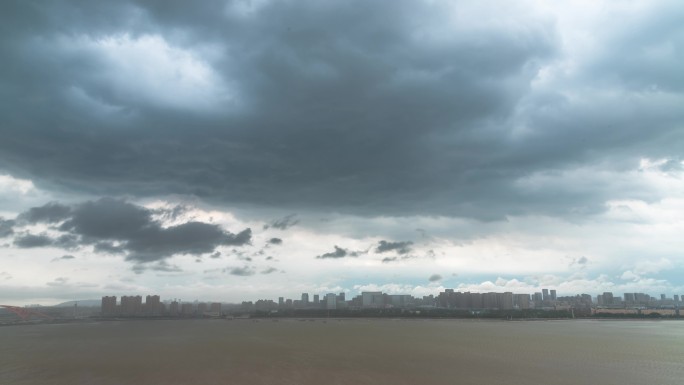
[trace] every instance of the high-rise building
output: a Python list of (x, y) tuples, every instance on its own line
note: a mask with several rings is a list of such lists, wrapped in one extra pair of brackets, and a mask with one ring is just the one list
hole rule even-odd
[(388, 304), (394, 307), (399, 307), (401, 308), (406, 307), (410, 305), (413, 297), (410, 295), (389, 295), (387, 296)]
[(202, 315), (208, 311), (208, 307), (207, 303), (201, 302), (197, 304), (197, 314)]
[(660, 297), (661, 301), (664, 300), (666, 300), (666, 294), (661, 294)]
[(453, 304), (455, 300), (455, 294), (453, 289), (445, 289), (444, 291), (439, 293), (437, 301), (438, 301), (438, 305), (439, 307), (448, 308), (453, 307)]
[(497, 298), (497, 293), (493, 292), (488, 292), (490, 293), (484, 293), (482, 294), (483, 300), (483, 308), (490, 309), (495, 309), (499, 307), (498, 305)]
[(181, 313), (186, 316), (189, 316), (194, 314), (195, 312), (194, 304), (190, 303), (182, 303), (181, 306)]
[(362, 295), (362, 307), (366, 308), (375, 307), (383, 307), (384, 303), (382, 293), (383, 292), (362, 292), (361, 297)]
[(635, 301), (635, 293), (624, 293), (624, 299), (625, 303), (630, 304), (634, 303)]
[(284, 308), (285, 304), (285, 302), (284, 297), (279, 297), (278, 302), (279, 309), (280, 308)]
[(634, 293), (635, 301), (635, 303), (643, 304), (647, 304), (651, 299), (649, 295), (644, 293)]
[(500, 304), (500, 308), (506, 310), (514, 309), (513, 308), (513, 293), (511, 292), (504, 292), (502, 296), (502, 300)]
[(157, 315), (161, 314), (161, 304), (159, 295), (147, 295), (146, 297), (145, 308), (145, 312), (150, 315)]
[(614, 297), (612, 292), (604, 292), (602, 296), (603, 304), (604, 305), (613, 305), (614, 303)]
[(344, 292), (342, 292), (337, 295), (337, 301), (344, 302), (346, 301), (346, 296)]
[(302, 293), (301, 298), (301, 302), (302, 306), (307, 306), (309, 303), (309, 294), (307, 293)]
[(593, 303), (591, 295), (587, 294), (582, 294), (581, 297), (581, 301), (585, 304), (591, 305)]
[(221, 303), (217, 302), (214, 302), (210, 304), (210, 312), (216, 314), (221, 314)]
[(314, 305), (319, 305), (320, 301), (319, 295), (317, 294), (316, 293), (313, 297), (313, 301)]
[(470, 307), (476, 309), (481, 309), (484, 307), (483, 304), (482, 293), (471, 293), (470, 296)]
[(177, 316), (180, 312), (180, 305), (178, 301), (175, 300), (171, 302), (169, 308), (169, 314), (173, 316)]
[(116, 296), (106, 296), (102, 297), (101, 307), (101, 311), (103, 315), (112, 315), (116, 314), (117, 306), (116, 308), (117, 304)]
[(337, 296), (333, 293), (329, 293), (325, 295), (326, 308), (329, 309), (336, 309), (337, 307)]
[(530, 295), (528, 294), (515, 294), (514, 297), (514, 306), (516, 306), (520, 309), (529, 309), (530, 307)]
[(142, 306), (142, 297), (138, 295), (139, 296), (121, 296), (121, 314), (126, 315), (137, 315), (141, 314)]
[(550, 300), (549, 294), (549, 290), (547, 289), (542, 289), (542, 298), (543, 302), (546, 302)]
[(554, 289), (550, 290), (550, 300), (552, 301), (556, 301), (557, 297), (556, 291), (557, 290)]
[(678, 296), (680, 295), (675, 295), (673, 296), (674, 302), (679, 302), (680, 297)]
[(469, 305), (470, 293), (468, 292), (462, 293), (464, 292), (457, 292), (456, 291), (455, 296), (454, 307), (462, 309), (466, 309), (470, 307)]

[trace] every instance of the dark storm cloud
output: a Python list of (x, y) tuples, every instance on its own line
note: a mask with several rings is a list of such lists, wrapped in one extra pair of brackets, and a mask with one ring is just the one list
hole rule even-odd
[(255, 274), (255, 272), (252, 268), (248, 266), (243, 266), (245, 267), (236, 267), (224, 269), (224, 272), (226, 272), (232, 275), (241, 276), (251, 276)]
[(171, 265), (164, 261), (161, 261), (151, 267), (151, 270), (162, 272), (182, 272), (183, 270), (179, 267), (176, 265)]
[[(86, 202), (74, 208), (72, 216), (60, 226), (60, 229), (81, 236), (85, 243), (94, 243), (96, 251), (112, 251), (125, 250), (128, 254), (126, 259), (142, 262), (158, 260), (176, 254), (186, 254), (197, 255), (214, 252), (219, 245), (233, 245), (237, 246), (249, 244), (251, 240), (251, 229), (246, 229), (236, 234), (226, 232), (217, 225), (193, 221), (167, 227), (152, 219), (152, 212), (146, 208), (116, 199), (103, 198), (97, 201)], [(110, 242), (119, 242), (120, 246), (115, 246)]]
[(265, 225), (264, 228), (266, 229), (270, 227), (282, 230), (285, 230), (299, 223), (299, 219), (297, 219), (296, 214), (291, 214), (273, 221), (268, 225)]
[(441, 280), (442, 280), (443, 277), (441, 275), (437, 274), (432, 274), (428, 279), (429, 282), (437, 282)]
[(13, 220), (7, 220), (1, 217), (0, 218), (0, 238), (7, 237), (13, 234), (14, 233), (13, 228), (15, 221)]
[(15, 237), (14, 241), (14, 245), (20, 248), (30, 248), (45, 247), (53, 245), (54, 240), (46, 234), (37, 234), (39, 235), (31, 234), (26, 234)]
[(56, 262), (66, 260), (71, 260), (76, 258), (72, 255), (64, 255), (61, 257), (55, 258), (50, 262)]
[(90, 201), (68, 208), (69, 216), (59, 220), (65, 220), (58, 229), (64, 233), (54, 239), (44, 234), (38, 235), (26, 234), (15, 238), (14, 242), (19, 248), (52, 246), (70, 249), (83, 245), (93, 245), (95, 252), (125, 253), (127, 259), (137, 262), (146, 262), (160, 260), (175, 254), (201, 255), (207, 253), (213, 253), (218, 246), (241, 246), (251, 243), (251, 230), (248, 228), (236, 234), (225, 231), (218, 225), (192, 221), (163, 228), (162, 223), (153, 219), (153, 211), (122, 200), (103, 198), (96, 201)]
[(94, 251), (103, 253), (118, 254), (122, 254), (126, 252), (125, 246), (120, 245), (116, 245), (110, 242), (98, 242), (93, 245)]
[(279, 245), (283, 243), (282, 239), (278, 238), (272, 238), (267, 242), (270, 244)]
[(341, 248), (336, 245), (334, 247), (334, 251), (320, 255), (315, 258), (320, 259), (336, 259), (343, 258), (348, 256), (352, 256), (348, 249)]
[(133, 272), (137, 274), (141, 274), (147, 271), (152, 271), (166, 273), (180, 273), (184, 271), (176, 265), (169, 264), (168, 262), (162, 260), (152, 264), (146, 263), (137, 263), (131, 268)]
[(51, 202), (39, 207), (34, 207), (23, 213), (18, 216), (18, 219), (31, 223), (43, 222), (48, 223), (52, 223), (59, 222), (68, 218), (71, 212), (71, 207), (55, 202)]
[(60, 248), (70, 250), (77, 249), (80, 245), (80, 238), (73, 234), (62, 234), (53, 240), (52, 245)]
[[(512, 214), (566, 215), (601, 210), (607, 198), (650, 198), (639, 189), (581, 187), (536, 183), (535, 175), (555, 175), (584, 166), (600, 165), (619, 171), (635, 166), (641, 156), (679, 160), (684, 143), (681, 72), (683, 7), (677, 2), (659, 2), (624, 27), (611, 29), (596, 57), (578, 58), (576, 74), (548, 88), (534, 84), (540, 71), (565, 59), (557, 23), (521, 6), (459, 2), (382, 1), (225, 2), (74, 1), (1, 1), (0, 5), (0, 80), (0, 165), (13, 176), (30, 178), (41, 188), (114, 195), (193, 194), (213, 203), (250, 204), (290, 209), (324, 210), (365, 215), (457, 215), (496, 220)], [(186, 235), (218, 245), (224, 237), (211, 227), (193, 224), (170, 231), (152, 230), (153, 245), (140, 241), (122, 224), (106, 229), (72, 228), (91, 237), (122, 238), (142, 260), (154, 259), (168, 251), (161, 244)], [(159, 54), (175, 48), (196, 59), (189, 64), (208, 67), (206, 82), (189, 87), (177, 79), (187, 80), (192, 76), (164, 78)], [(186, 239), (180, 252), (198, 253), (205, 248)], [(130, 211), (133, 228), (147, 220), (146, 215)], [(183, 54), (178, 54), (169, 66), (182, 65)], [(134, 44), (145, 44), (146, 50), (127, 49)], [(633, 97), (609, 99), (632, 92)]]
[(411, 246), (414, 243), (410, 241), (396, 242), (390, 242), (383, 240), (381, 240), (375, 250), (378, 253), (382, 253), (390, 251), (394, 251), (399, 254), (408, 254), (411, 250)]
[(420, 257), (413, 255), (402, 255), (400, 256), (386, 257), (381, 260), (382, 263), (388, 263), (397, 262), (415, 259)]

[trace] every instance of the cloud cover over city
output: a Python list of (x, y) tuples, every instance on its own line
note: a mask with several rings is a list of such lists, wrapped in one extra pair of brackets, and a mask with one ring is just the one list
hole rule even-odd
[(111, 294), (156, 293), (164, 296), (234, 301), (310, 292), (381, 290), (392, 293), (435, 294), (444, 287), (525, 292), (552, 285), (561, 293), (616, 291), (684, 293), (684, 78), (680, 67), (684, 57), (684, 9), (678, 1), (485, 2), (481, 1), (242, 1), (184, 2), (4, 1), (0, 10), (0, 303), (46, 303)]

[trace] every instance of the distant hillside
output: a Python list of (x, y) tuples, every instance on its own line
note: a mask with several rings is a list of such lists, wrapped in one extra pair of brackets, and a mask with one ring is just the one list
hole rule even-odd
[(85, 300), (80, 300), (64, 302), (53, 306), (58, 307), (73, 307), (76, 302), (79, 306), (86, 306), (84, 307), (93, 306), (101, 306), (101, 300), (99, 299), (89, 299)]

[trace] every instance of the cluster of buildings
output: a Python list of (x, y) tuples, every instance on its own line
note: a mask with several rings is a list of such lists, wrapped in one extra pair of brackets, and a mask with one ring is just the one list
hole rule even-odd
[(440, 308), (463, 309), (494, 309), (503, 310), (545, 308), (554, 309), (561, 305), (592, 307), (592, 297), (585, 294), (574, 297), (557, 297), (556, 290), (543, 289), (540, 293), (528, 294), (515, 294), (511, 292), (498, 293), (494, 292), (487, 293), (459, 292), (452, 289), (447, 289), (436, 296), (431, 295), (420, 298), (409, 295), (386, 294), (379, 291), (364, 292), (348, 300), (345, 293), (329, 293), (322, 297), (314, 295), (311, 301), (308, 293), (303, 293), (298, 300), (279, 298), (277, 302), (270, 300), (246, 301), (242, 303), (242, 309), (246, 311), (268, 311), (286, 309), (332, 309), (407, 308)]
[[(608, 308), (615, 307), (677, 307), (681, 306), (680, 295), (674, 295), (673, 298), (667, 298), (665, 294), (661, 294), (659, 298), (653, 297), (644, 293), (624, 293), (624, 297), (616, 296), (611, 292), (605, 292), (597, 296), (597, 305)], [(681, 298), (684, 298), (683, 294)]]
[(663, 293), (658, 299), (642, 293), (625, 293), (624, 297), (615, 296), (609, 291), (594, 297), (588, 294), (580, 294), (572, 296), (557, 296), (557, 291), (553, 289), (543, 289), (532, 294), (520, 294), (509, 292), (492, 292), (484, 293), (455, 291), (454, 289), (446, 289), (436, 296), (431, 295), (420, 298), (409, 295), (398, 295), (375, 292), (363, 292), (347, 301), (345, 293), (330, 293), (323, 296), (313, 295), (311, 301), (308, 293), (303, 293), (300, 299), (287, 299), (280, 297), (277, 302), (266, 299), (242, 302), (241, 306), (243, 311), (269, 311), (287, 309), (353, 309), (386, 308), (435, 308), (477, 310), (520, 310), (531, 309), (554, 310), (581, 309), (630, 308), (677, 308), (681, 307), (680, 296), (676, 295), (672, 298), (667, 298)]
[(194, 301), (195, 302), (183, 302), (175, 299), (171, 301), (161, 302), (159, 295), (147, 295), (143, 304), (141, 296), (123, 296), (117, 304), (117, 296), (108, 296), (102, 297), (101, 311), (103, 316), (132, 316), (136, 317), (149, 316), (185, 316), (189, 317), (196, 316), (220, 316), (222, 304), (217, 302), (210, 303)]
[[(246, 300), (239, 305), (225, 306), (223, 310), (245, 312), (314, 309), (325, 309), (330, 310), (347, 309), (351, 310), (396, 308), (409, 309), (433, 308), (473, 310), (523, 310), (527, 309), (558, 310), (580, 309), (593, 312), (604, 312), (616, 309), (671, 309), (677, 313), (681, 304), (679, 294), (669, 299), (663, 293), (658, 299), (643, 293), (624, 293), (624, 297), (616, 296), (611, 292), (605, 292), (594, 298), (588, 294), (581, 294), (573, 296), (557, 296), (556, 290), (543, 289), (533, 294), (518, 294), (510, 292), (490, 292), (486, 293), (464, 292), (447, 289), (435, 296), (430, 295), (419, 298), (411, 295), (389, 294), (378, 291), (364, 292), (347, 300), (346, 293), (329, 293), (322, 296), (315, 294), (310, 297), (308, 293), (303, 293), (299, 299), (286, 299), (280, 296), (277, 302), (269, 299), (261, 299), (254, 302)], [(115, 296), (102, 297), (102, 316), (217, 316), (222, 314), (222, 304), (217, 302), (210, 303), (200, 302), (183, 302), (176, 300), (161, 302), (158, 295), (148, 295), (143, 304), (141, 296), (122, 296), (119, 302)]]

